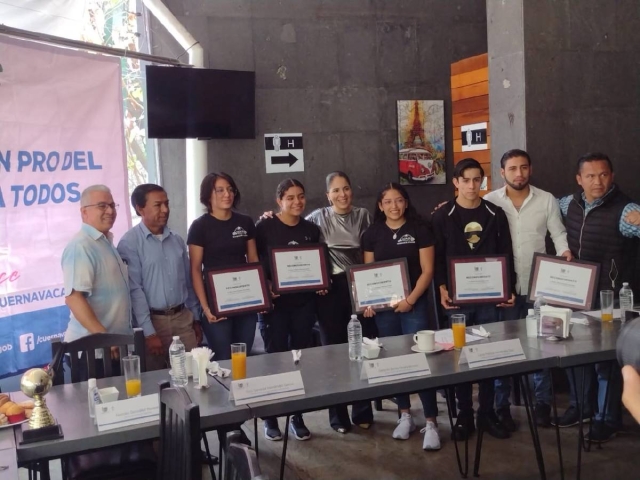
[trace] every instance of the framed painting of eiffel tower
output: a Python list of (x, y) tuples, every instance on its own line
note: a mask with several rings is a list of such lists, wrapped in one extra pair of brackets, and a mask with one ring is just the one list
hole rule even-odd
[(398, 100), (397, 105), (398, 127), (398, 170), (400, 183), (406, 185), (421, 185), (446, 184), (445, 126), (444, 115), (444, 100)]

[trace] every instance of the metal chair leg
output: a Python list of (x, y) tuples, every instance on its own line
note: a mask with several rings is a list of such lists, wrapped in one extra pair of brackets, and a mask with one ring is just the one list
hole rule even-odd
[(259, 460), (259, 453), (258, 432), (258, 420), (256, 416), (254, 419), (254, 439), (255, 445), (254, 447), (256, 454), (257, 459)]
[(535, 412), (532, 405), (532, 399), (527, 375), (520, 377), (520, 381), (524, 398), (526, 412), (533, 443), (535, 453), (541, 478), (542, 480), (546, 480), (546, 475), (543, 457), (541, 447)]
[(280, 474), (280, 480), (284, 480), (284, 474), (286, 459), (288, 441), (289, 433), (289, 428), (290, 418), (289, 414), (286, 418), (285, 426), (285, 430), (283, 442), (283, 451), (281, 459)]
[(562, 453), (562, 449), (560, 433), (560, 429), (558, 423), (557, 406), (552, 374), (550, 372), (551, 378), (552, 407), (553, 415), (553, 423), (556, 433), (556, 438), (558, 454), (560, 470), (560, 479), (564, 480), (564, 469)]
[(207, 455), (208, 463), (209, 468), (212, 479), (212, 480), (216, 480), (215, 471), (213, 463), (211, 460), (210, 451), (208, 440), (206, 434), (206, 432), (202, 432), (202, 439), (205, 447), (205, 451)]
[[(451, 428), (452, 436), (454, 443), (458, 468), (462, 478), (467, 478), (468, 472), (468, 434), (465, 440), (464, 449), (465, 462), (464, 469), (463, 468), (457, 441), (455, 437), (454, 429), (454, 425), (453, 421), (455, 409), (455, 399), (451, 403), (448, 399), (447, 404), (447, 409)], [(449, 392), (448, 397), (455, 390), (452, 388), (447, 391)]]

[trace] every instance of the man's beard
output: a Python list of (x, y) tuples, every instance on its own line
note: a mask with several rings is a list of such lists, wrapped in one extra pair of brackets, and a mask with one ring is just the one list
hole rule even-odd
[(505, 179), (505, 181), (507, 184), (508, 185), (515, 190), (520, 191), (525, 189), (529, 184), (529, 179), (526, 180), (523, 184), (519, 185), (512, 183)]

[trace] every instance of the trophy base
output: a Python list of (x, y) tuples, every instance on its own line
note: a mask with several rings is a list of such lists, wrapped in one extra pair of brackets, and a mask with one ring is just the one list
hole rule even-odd
[(36, 429), (31, 429), (25, 426), (22, 429), (22, 440), (19, 445), (29, 444), (43, 441), (54, 440), (64, 438), (61, 426), (57, 424)]

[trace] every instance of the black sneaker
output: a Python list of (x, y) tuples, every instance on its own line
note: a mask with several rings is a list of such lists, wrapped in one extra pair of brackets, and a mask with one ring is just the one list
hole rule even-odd
[[(571, 427), (579, 424), (579, 412), (577, 408), (571, 405), (565, 412), (562, 417), (558, 421), (558, 427), (563, 428)], [(583, 415), (583, 422), (587, 423), (591, 421), (592, 413), (590, 412), (584, 412)]]
[(264, 420), (264, 435), (267, 440), (278, 441), (282, 439), (282, 435), (278, 423), (277, 418), (269, 418)]
[(298, 441), (299, 440), (303, 441), (311, 438), (311, 433), (305, 425), (303, 420), (302, 415), (294, 415), (291, 419), (290, 426), (290, 431)]
[(484, 431), (495, 438), (500, 439), (506, 439), (511, 436), (509, 432), (501, 422), (494, 411), (487, 413), (478, 413), (476, 421), (478, 428), (483, 428)]
[(461, 410), (458, 414), (451, 436), (452, 440), (459, 441), (463, 441), (467, 439), (471, 434), (475, 432), (475, 427), (474, 420), (473, 411), (467, 412), (462, 412)]
[(511, 415), (509, 407), (502, 409), (497, 410), (497, 415), (500, 422), (505, 427), (507, 431), (512, 433), (517, 431), (517, 426)]
[(534, 410), (535, 410), (536, 422), (538, 427), (547, 428), (551, 426), (551, 408), (549, 405), (542, 403), (536, 403)]
[(605, 443), (611, 440), (616, 436), (618, 429), (599, 421), (597, 421), (592, 424), (590, 436), (588, 432), (585, 436), (585, 439), (594, 443), (600, 444)]

